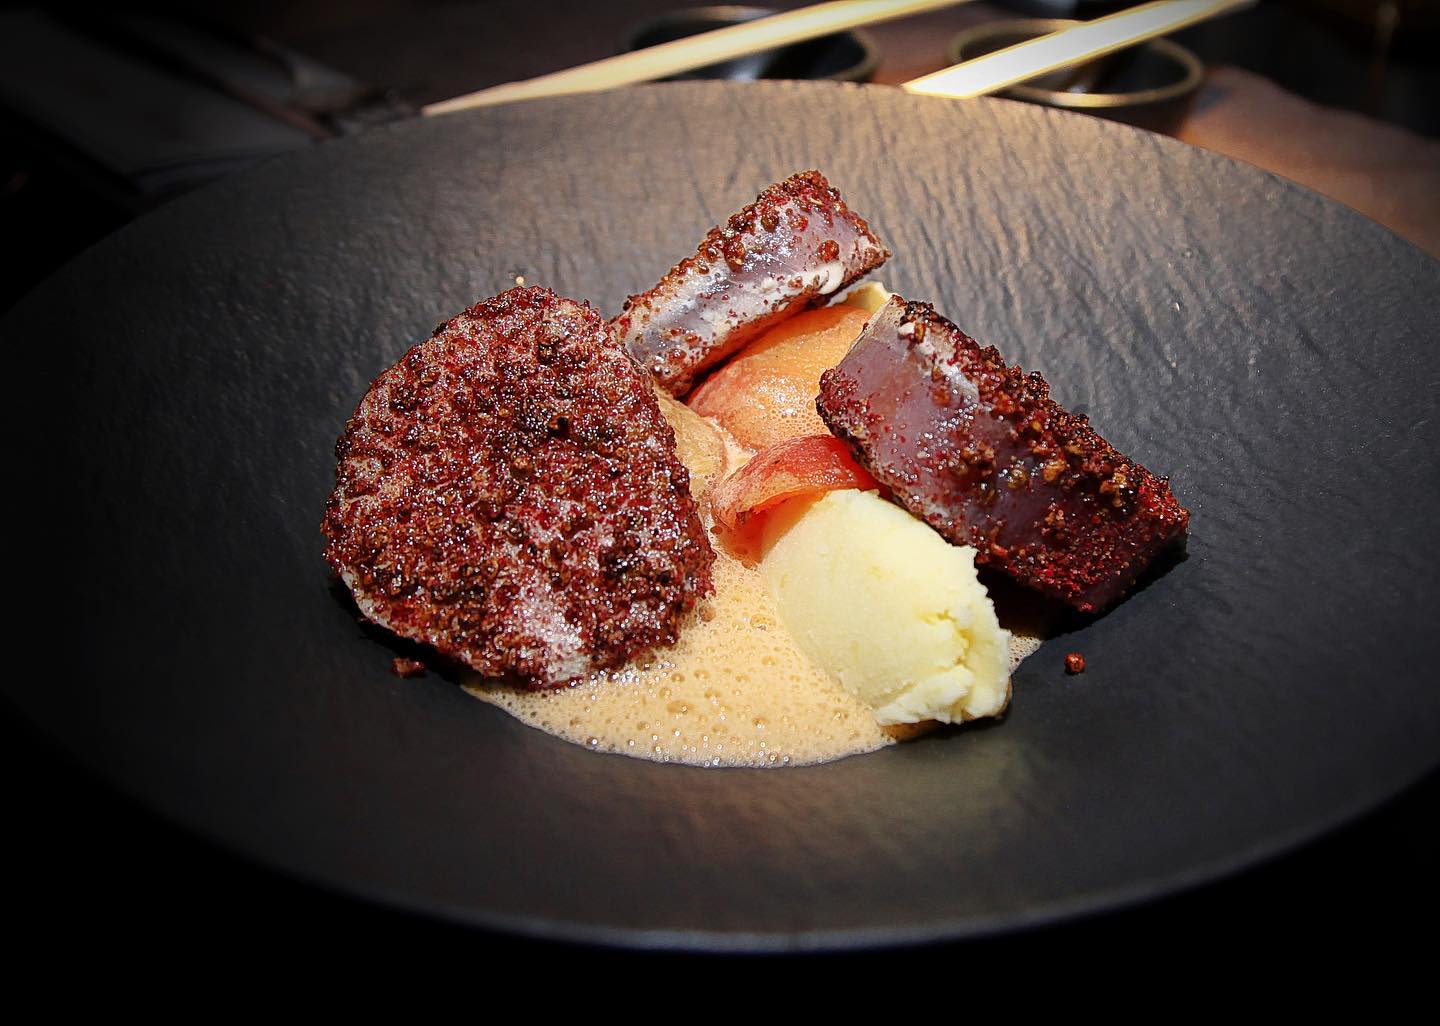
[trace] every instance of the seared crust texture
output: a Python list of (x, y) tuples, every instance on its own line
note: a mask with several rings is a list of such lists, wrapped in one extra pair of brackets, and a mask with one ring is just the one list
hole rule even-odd
[(689, 491), (689, 479), (651, 386), (592, 308), (537, 287), (510, 289), (445, 323), (374, 381), (337, 443), (336, 485), (323, 515), (327, 562), (349, 586), (365, 616), (405, 638), (424, 643), (488, 676), (509, 678), (532, 688), (560, 686), (621, 663), (647, 648), (674, 643), (683, 617), (710, 591), (713, 555)]
[(683, 397), (699, 374), (794, 312), (817, 304), (883, 263), (891, 255), (864, 220), (851, 210), (822, 174), (814, 170), (799, 173), (766, 189), (755, 201), (706, 234), (695, 254), (674, 266), (650, 292), (629, 297), (612, 326), (633, 357), (671, 394)]
[(982, 347), (928, 305), (894, 297), (873, 316), (842, 363), (824, 374), (816, 407), (834, 434), (849, 443), (858, 461), (905, 506), (953, 543), (974, 546), (977, 564), (998, 568), (1023, 583), (1086, 612), (1115, 602), (1166, 544), (1186, 531), (1189, 513), (1177, 503), (1167, 481), (1124, 456), (1092, 429), (1086, 416), (1069, 413), (1052, 400), (1043, 377), (1006, 364), (994, 347)]

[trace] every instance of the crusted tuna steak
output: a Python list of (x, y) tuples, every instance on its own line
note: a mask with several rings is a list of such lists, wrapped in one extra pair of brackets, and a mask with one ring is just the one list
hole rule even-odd
[(617, 334), (640, 365), (674, 396), (685, 395), (697, 375), (793, 312), (819, 302), (884, 262), (891, 255), (862, 219), (849, 210), (839, 194), (818, 171), (806, 171), (767, 188), (754, 202), (708, 233), (693, 256), (674, 266), (650, 292), (630, 297), (612, 323)]
[(1039, 375), (1008, 366), (993, 347), (983, 348), (927, 305), (893, 297), (870, 321), (844, 360), (823, 376), (816, 408), (835, 434), (849, 443), (857, 458), (911, 512), (924, 519), (952, 543), (973, 545), (977, 563), (1001, 569), (1017, 580), (1084, 611), (1098, 610), (1118, 598), (1164, 545), (1187, 530), (1188, 514), (1176, 501), (1167, 482), (1119, 453), (1093, 430), (1084, 415), (1070, 414), (1049, 398), (1049, 386)]
[(710, 587), (711, 551), (689, 491), (688, 477), (652, 387), (592, 308), (536, 287), (511, 289), (444, 324), (373, 382), (337, 444), (337, 483), (325, 509), (326, 560), (351, 589), (364, 615), (399, 635), (425, 644), (487, 675), (512, 678), (533, 687), (560, 686), (599, 668), (614, 667), (645, 648), (674, 642), (682, 617)]

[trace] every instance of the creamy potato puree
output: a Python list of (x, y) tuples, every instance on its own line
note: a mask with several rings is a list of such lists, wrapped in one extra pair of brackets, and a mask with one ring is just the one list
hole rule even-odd
[[(760, 573), (717, 546), (713, 575), (716, 593), (696, 606), (674, 647), (649, 652), (618, 670), (594, 674), (589, 680), (565, 689), (530, 692), (472, 675), (463, 686), (475, 697), (505, 710), (522, 722), (592, 750), (700, 766), (779, 766), (821, 763), (874, 750), (933, 729), (934, 723), (880, 727), (871, 709), (807, 659), (780, 624), (775, 605)], [(745, 460), (747, 453), (684, 405), (662, 396), (662, 410), (676, 432), (678, 455), (692, 472), (692, 488), (698, 497)], [(1011, 668), (1038, 645), (1038, 639), (1011, 635)]]

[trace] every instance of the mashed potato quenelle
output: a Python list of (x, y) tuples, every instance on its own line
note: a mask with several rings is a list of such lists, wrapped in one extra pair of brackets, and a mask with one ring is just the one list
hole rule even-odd
[(999, 714), (1008, 703), (1011, 662), (1011, 636), (1000, 627), (991, 600), (976, 576), (973, 549), (949, 545), (928, 525), (872, 492), (845, 490), (830, 492), (806, 508), (778, 510), (766, 528), (765, 553), (759, 565), (784, 627), (810, 660), (872, 709), (881, 726), (933, 720), (949, 723)]

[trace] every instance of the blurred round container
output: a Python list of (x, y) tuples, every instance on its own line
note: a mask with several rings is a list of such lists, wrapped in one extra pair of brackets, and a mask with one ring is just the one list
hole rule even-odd
[[(865, 81), (872, 75), (877, 62), (877, 51), (871, 39), (863, 32), (851, 30), (781, 47), (693, 70), (673, 77), (677, 79), (699, 78), (741, 80), (772, 79), (827, 79), (849, 81)], [(765, 17), (781, 12), (765, 7), (721, 5), (678, 10), (643, 21), (630, 32), (625, 41), (627, 49), (634, 50)]]
[[(1038, 104), (1087, 113), (1173, 136), (1189, 111), (1203, 79), (1204, 65), (1192, 52), (1167, 39), (1160, 38), (1109, 55), (1083, 65), (1051, 73), (1004, 90), (999, 95)], [(987, 22), (952, 37), (948, 52), (955, 64), (1080, 23), (1064, 19), (1028, 19)]]

